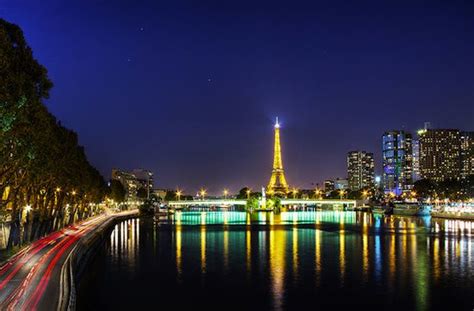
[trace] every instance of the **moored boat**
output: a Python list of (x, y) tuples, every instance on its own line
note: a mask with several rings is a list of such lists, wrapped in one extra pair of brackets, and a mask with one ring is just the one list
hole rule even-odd
[(395, 204), (393, 211), (394, 215), (413, 216), (430, 216), (431, 214), (431, 206), (429, 205), (412, 204), (406, 203), (402, 203), (404, 204)]

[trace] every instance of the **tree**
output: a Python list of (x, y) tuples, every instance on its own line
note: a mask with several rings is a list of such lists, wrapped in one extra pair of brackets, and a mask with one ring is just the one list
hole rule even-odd
[[(41, 100), (48, 98), (52, 84), (47, 75), (47, 70), (33, 58), (32, 50), (27, 44), (19, 27), (0, 18), (0, 198), (0, 214), (8, 213), (10, 217), (10, 234), (8, 240), (8, 248), (30, 241), (76, 220), (91, 216), (98, 212), (98, 202), (102, 201), (106, 188), (102, 176), (88, 161), (83, 148), (79, 146), (76, 133), (62, 126), (47, 109)], [(25, 213), (25, 206), (31, 207)]]
[(418, 197), (429, 198), (427, 197), (432, 197), (435, 195), (437, 186), (435, 182), (429, 179), (422, 179), (415, 182), (414, 185), (413, 189)]
[(138, 189), (137, 193), (137, 197), (141, 199), (147, 199), (148, 195), (148, 193), (146, 189), (142, 187)]
[(117, 180), (113, 179), (110, 182), (110, 195), (111, 199), (119, 203), (120, 203), (124, 202), (126, 194), (126, 191), (121, 182)]

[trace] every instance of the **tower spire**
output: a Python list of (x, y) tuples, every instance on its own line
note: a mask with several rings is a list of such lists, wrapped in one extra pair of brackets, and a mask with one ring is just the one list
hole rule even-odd
[(280, 135), (280, 125), (277, 116), (276, 121), (274, 127), (274, 154), (272, 174), (269, 183), (267, 187), (268, 192), (272, 194), (285, 195), (288, 191), (288, 185), (285, 178), (284, 173), (281, 154)]

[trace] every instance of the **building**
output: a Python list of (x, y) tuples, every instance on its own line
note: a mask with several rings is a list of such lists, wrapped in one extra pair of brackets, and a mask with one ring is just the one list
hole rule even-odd
[(135, 169), (131, 172), (136, 178), (139, 184), (139, 188), (141, 188), (145, 189), (147, 193), (147, 198), (152, 192), (153, 194), (153, 185), (154, 187), (153, 180), (153, 173), (150, 171), (143, 169)]
[(153, 191), (153, 173), (147, 170), (141, 169), (135, 169), (131, 171), (133, 172), (128, 172), (116, 169), (112, 169), (112, 180), (117, 180), (121, 183), (125, 190), (126, 194), (126, 201), (135, 201), (138, 197), (138, 191), (141, 189), (145, 189), (148, 198)]
[(327, 194), (335, 190), (334, 181), (332, 180), (325, 180), (324, 183), (324, 192)]
[(415, 182), (420, 179), (420, 161), (419, 163), (420, 158), (419, 145), (419, 140), (417, 139), (413, 139), (412, 146), (412, 176), (413, 182)]
[(274, 128), (274, 148), (273, 167), (271, 177), (267, 187), (267, 192), (270, 194), (280, 195), (285, 196), (288, 192), (289, 187), (286, 180), (284, 173), (282, 158), (281, 154), (280, 133), (280, 126), (277, 116)]
[(399, 195), (406, 191), (409, 191), (413, 186), (413, 160), (412, 139), (412, 135), (402, 130), (395, 130), (385, 132), (382, 137), (382, 143), (383, 173), (382, 178), (384, 193), (393, 193)]
[(347, 179), (337, 178), (336, 179), (334, 182), (334, 186), (335, 190), (344, 190), (348, 189), (348, 181)]
[(347, 155), (347, 163), (348, 185), (349, 190), (357, 190), (361, 189), (365, 187), (374, 187), (374, 180), (375, 176), (374, 171), (374, 160), (373, 153), (369, 153), (365, 151), (350, 151)]
[[(420, 174), (421, 178), (439, 181), (450, 178), (461, 178), (462, 167), (461, 150), (461, 132), (456, 129), (426, 129), (418, 131), (420, 148)], [(469, 165), (465, 168), (469, 170)], [(466, 146), (470, 143), (465, 142)]]
[(137, 197), (137, 192), (140, 186), (140, 185), (136, 177), (136, 176), (131, 173), (123, 171), (116, 169), (112, 169), (112, 174), (111, 176), (112, 180), (116, 180), (120, 182), (125, 190), (125, 201), (132, 201), (136, 199)]
[(465, 178), (471, 175), (474, 175), (474, 132), (461, 132), (461, 176)]

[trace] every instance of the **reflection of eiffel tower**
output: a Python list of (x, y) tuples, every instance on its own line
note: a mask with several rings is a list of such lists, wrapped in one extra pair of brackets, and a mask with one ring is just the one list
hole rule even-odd
[(278, 116), (276, 122), (274, 126), (275, 131), (274, 152), (273, 168), (271, 177), (269, 183), (267, 187), (267, 191), (271, 194), (280, 195), (286, 195), (288, 192), (288, 185), (285, 178), (284, 173), (281, 154), (280, 137), (280, 125), (278, 122)]

